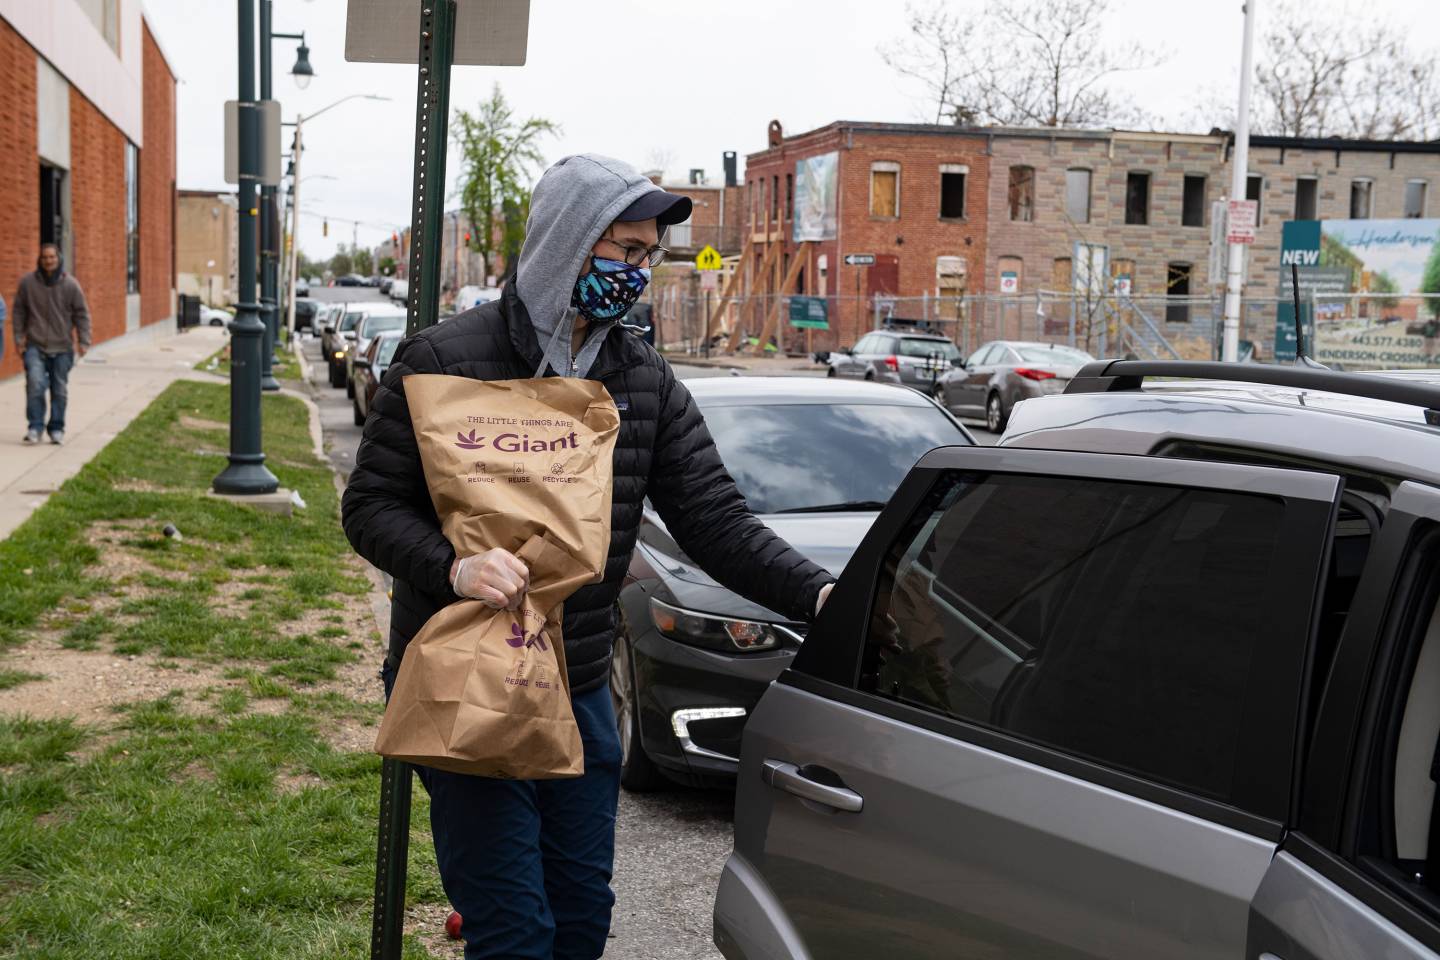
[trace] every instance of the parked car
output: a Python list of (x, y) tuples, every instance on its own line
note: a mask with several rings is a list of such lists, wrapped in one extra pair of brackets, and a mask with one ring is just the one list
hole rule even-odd
[[(621, 592), (610, 682), (624, 753), (621, 782), (632, 791), (654, 788), (665, 778), (702, 785), (734, 776), (744, 721), (765, 687), (791, 663), (807, 628), (734, 594), (706, 575), (670, 536), (663, 521), (647, 501), (626, 585)], [(799, 378), (729, 377), (687, 381), (726, 465), (752, 510), (797, 549), (837, 575), (909, 467), (925, 452), (937, 446), (973, 443), (967, 431), (929, 398), (898, 386)]]
[(487, 302), (498, 300), (503, 293), (499, 288), (485, 287), (474, 285), (464, 285), (458, 289), (454, 303), (454, 312), (458, 314)]
[(988, 429), (996, 433), (1003, 431), (1011, 412), (1019, 401), (1032, 397), (1062, 393), (1077, 371), (1095, 358), (1083, 350), (1059, 344), (1015, 341), (992, 341), (981, 345), (963, 363), (954, 365), (940, 377), (935, 387), (937, 399), (951, 412), (961, 417), (984, 417)]
[(380, 275), (372, 275), (364, 279), (364, 285), (368, 287), (376, 288), (380, 287), (383, 279)]
[(356, 325), (346, 349), (345, 370), (345, 384), (347, 396), (353, 398), (355, 389), (353, 361), (358, 356), (363, 355), (369, 346), (370, 340), (380, 332), (390, 330), (403, 330), (406, 324), (407, 316), (405, 308), (382, 302), (370, 302), (353, 305), (362, 311), (362, 317)]
[(295, 295), (298, 299), (302, 297), (307, 298), (310, 296), (310, 284), (303, 278), (297, 278), (295, 286)]
[(353, 338), (355, 326), (363, 316), (364, 302), (335, 304), (322, 332), (322, 352), (326, 361), (330, 386), (341, 387), (345, 385), (347, 348)]
[(315, 320), (318, 315), (320, 304), (316, 301), (297, 296), (294, 306), (294, 321), (296, 330), (308, 330), (314, 333)]
[[(738, 782), (734, 850), (722, 874), (715, 904), (715, 940), (728, 960), (957, 956), (1135, 957), (1321, 960), (1440, 957), (1440, 886), (1435, 771), (1440, 722), (1440, 396), (1435, 373), (1391, 378), (1257, 364), (1112, 361), (1082, 368), (1065, 393), (1021, 403), (999, 447), (950, 447), (928, 453), (907, 476), (854, 555), (791, 666), (764, 694), (745, 728)], [(1225, 382), (1152, 382), (1155, 377), (1223, 377)]]
[(963, 358), (953, 342), (941, 336), (902, 329), (881, 329), (865, 334), (853, 347), (832, 351), (828, 358), (829, 367), (828, 376), (901, 383), (928, 392), (933, 390), (936, 380)]
[(388, 294), (393, 301), (404, 302), (408, 301), (408, 280), (396, 278), (392, 283)]
[(395, 278), (387, 277), (382, 280), (379, 289), (380, 293), (387, 295), (389, 294)]
[(375, 393), (399, 343), (404, 337), (403, 329), (381, 331), (373, 337), (363, 354), (356, 357), (352, 363), (354, 386), (352, 398), (353, 419), (355, 426), (363, 426), (372, 404)]
[(334, 286), (345, 287), (357, 287), (365, 285), (364, 278), (353, 274), (338, 277), (334, 282)]
[(222, 309), (202, 304), (200, 304), (200, 319), (202, 324), (210, 326), (226, 326), (233, 318), (233, 313)]

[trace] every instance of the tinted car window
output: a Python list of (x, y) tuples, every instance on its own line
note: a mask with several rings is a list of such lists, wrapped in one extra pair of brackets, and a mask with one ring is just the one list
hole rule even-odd
[(393, 356), (400, 341), (400, 338), (395, 338), (381, 338), (376, 353), (375, 361), (377, 365), (386, 366), (390, 363)]
[(1053, 347), (1043, 346), (1023, 346), (1012, 348), (1023, 363), (1049, 363), (1067, 365), (1079, 365), (1093, 361), (1094, 357), (1083, 351), (1059, 345)]
[(858, 354), (872, 352), (876, 342), (877, 338), (872, 335), (867, 335), (858, 341), (853, 351)]
[(364, 312), (350, 312), (345, 314), (338, 328), (340, 332), (348, 332), (354, 329), (356, 325), (365, 315)]
[(990, 362), (990, 358), (995, 354), (997, 347), (993, 344), (987, 344), (980, 347), (970, 359), (968, 366), (982, 366)]
[(1265, 681), (1252, 675), (1256, 647), (1283, 633), (1284, 604), (1272, 602), (1284, 503), (1268, 496), (1155, 485), (1053, 477), (952, 474), (891, 550), (882, 575), (866, 648), (865, 683), (876, 692), (939, 713), (997, 729), (1107, 766), (1223, 801), (1233, 798), (1247, 693)]
[(708, 406), (703, 413), (726, 467), (755, 513), (774, 513), (837, 504), (887, 501), (905, 475), (923, 453), (940, 446), (970, 443), (960, 427), (934, 406), (895, 406), (872, 404), (780, 404), (770, 405)]
[(900, 340), (900, 351), (901, 355), (912, 357), (929, 357), (937, 354), (941, 357), (952, 361), (958, 359), (961, 355), (957, 347), (951, 342), (947, 340), (932, 340), (913, 338)]
[(389, 315), (385, 316), (368, 316), (361, 326), (359, 335), (364, 338), (370, 338), (383, 331), (404, 329), (406, 317), (402, 315)]

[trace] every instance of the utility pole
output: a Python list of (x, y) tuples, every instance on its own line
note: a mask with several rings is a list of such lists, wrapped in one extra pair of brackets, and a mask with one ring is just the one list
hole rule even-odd
[(265, 456), (261, 449), (261, 358), (265, 328), (258, 314), (256, 296), (256, 182), (260, 172), (258, 110), (254, 98), (256, 31), (254, 0), (237, 0), (239, 41), (238, 100), (238, 282), (236, 315), (229, 325), (231, 336), (231, 393), (229, 465), (211, 482), (217, 494), (267, 494), (278, 490), (278, 479), (264, 466)]
[[(1246, 0), (1244, 7), (1244, 25), (1237, 126), (1232, 160), (1231, 201), (1246, 199), (1250, 116), (1250, 97), (1253, 70), (1252, 55), (1255, 10), (1259, 0)], [(1228, 261), (1222, 351), (1222, 361), (1235, 362), (1238, 358), (1240, 318), (1244, 280), (1245, 244), (1230, 242), (1228, 246)]]
[[(274, 270), (277, 264), (277, 253), (274, 248), (276, 227), (274, 216), (275, 186), (266, 184), (260, 188), (260, 297), (262, 322), (266, 325), (262, 350), (262, 389), (266, 391), (278, 391), (281, 387), (272, 374), (278, 338), (277, 285)], [(271, 24), (272, 0), (260, 0), (260, 45), (259, 49), (260, 77), (260, 101), (272, 100), (271, 40)]]
[(303, 123), (305, 118), (297, 113), (293, 146), (293, 175), (290, 190), (290, 239), (288, 281), (287, 329), (293, 338), (295, 327), (295, 302), (297, 278), (299, 197), (301, 181), (301, 169), (304, 149), (303, 142)]

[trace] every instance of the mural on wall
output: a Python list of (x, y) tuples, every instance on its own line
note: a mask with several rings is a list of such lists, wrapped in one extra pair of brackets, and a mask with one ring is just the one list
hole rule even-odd
[(793, 242), (835, 240), (837, 231), (837, 208), (839, 152), (831, 152), (796, 161), (793, 230)]
[(1281, 361), (1294, 360), (1296, 345), (1291, 265), (1298, 266), (1302, 315), (1314, 358), (1335, 368), (1366, 369), (1440, 367), (1440, 219), (1290, 221), (1283, 225), (1275, 358)]

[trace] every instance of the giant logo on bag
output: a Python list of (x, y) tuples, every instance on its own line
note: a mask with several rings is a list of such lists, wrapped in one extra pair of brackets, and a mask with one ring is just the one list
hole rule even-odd
[(516, 648), (538, 647), (542, 652), (548, 649), (542, 632), (531, 634), (526, 633), (518, 623), (512, 624), (510, 634), (506, 639), (507, 644)]
[[(495, 436), (493, 440), (494, 449), (508, 453), (536, 453), (579, 449), (577, 433), (573, 431), (554, 440), (533, 439), (527, 434), (503, 433)], [(478, 435), (474, 429), (466, 433), (457, 431), (455, 446), (462, 449), (471, 450), (485, 447), (486, 435)]]
[(457, 431), (457, 440), (455, 445), (462, 449), (479, 449), (483, 447), (485, 436), (476, 436), (476, 431), (472, 429), (468, 435)]

